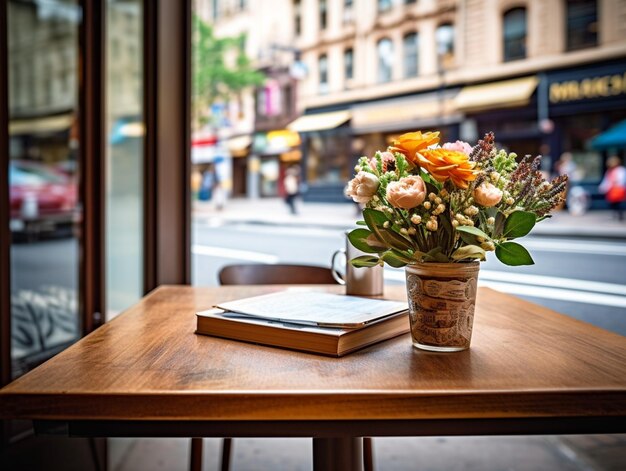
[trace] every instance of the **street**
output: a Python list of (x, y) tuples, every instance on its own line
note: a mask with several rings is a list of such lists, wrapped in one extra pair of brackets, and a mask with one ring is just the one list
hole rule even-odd
[[(626, 244), (622, 242), (588, 240), (548, 237), (526, 237), (523, 243), (534, 256), (535, 266), (511, 267), (499, 263), (491, 253), (487, 261), (481, 265), (479, 284), (527, 299), (573, 317), (626, 336)], [(299, 263), (329, 266), (333, 252), (345, 245), (342, 229), (330, 229), (221, 221), (209, 219), (195, 221), (192, 242), (192, 281), (195, 286), (217, 286), (217, 273), (222, 265), (235, 263)], [(402, 269), (387, 268), (385, 272), (386, 283), (404, 283), (404, 273)]]

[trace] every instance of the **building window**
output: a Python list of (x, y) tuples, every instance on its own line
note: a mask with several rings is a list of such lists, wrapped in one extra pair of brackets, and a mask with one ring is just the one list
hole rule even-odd
[(328, 59), (326, 54), (319, 56), (318, 66), (319, 72), (319, 92), (322, 94), (327, 93), (329, 88), (328, 83)]
[(320, 29), (324, 31), (327, 27), (327, 14), (328, 10), (327, 5), (327, 0), (320, 0), (319, 5), (320, 25)]
[(212, 0), (212, 17), (214, 21), (218, 19), (220, 15), (220, 9), (219, 0)]
[(418, 75), (418, 34), (414, 32), (405, 35), (403, 39), (404, 67), (404, 77), (406, 78), (413, 77)]
[(436, 37), (438, 61), (438, 68), (441, 70), (451, 68), (454, 62), (454, 25), (447, 23), (439, 26), (436, 31)]
[(505, 62), (526, 58), (526, 45), (527, 29), (526, 8), (515, 8), (505, 13), (503, 19), (503, 34), (504, 46), (503, 50)]
[(569, 0), (566, 2), (567, 34), (567, 50), (571, 51), (596, 46), (598, 42), (597, 0)]
[(388, 38), (380, 39), (377, 44), (378, 68), (378, 82), (381, 83), (389, 82), (392, 77), (393, 49), (392, 41)]
[(344, 0), (343, 21), (345, 23), (351, 23), (353, 20), (353, 0)]
[(417, 2), (417, 0), (404, 0), (404, 4), (406, 5), (411, 4), (413, 4)]
[(392, 6), (392, 0), (378, 0), (377, 2), (378, 8), (378, 12), (381, 13), (386, 12), (390, 10)]
[[(346, 82), (353, 79), (354, 73), (354, 57), (353, 50), (354, 49), (350, 48), (345, 50), (344, 55), (344, 77)], [(347, 82), (346, 85), (347, 87)]]
[(302, 29), (302, 11), (301, 0), (294, 0), (294, 25), (295, 35), (297, 36), (301, 35)]

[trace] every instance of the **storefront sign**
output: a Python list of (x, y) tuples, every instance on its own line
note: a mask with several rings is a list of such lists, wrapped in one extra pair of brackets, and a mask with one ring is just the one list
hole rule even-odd
[(566, 80), (551, 83), (549, 87), (549, 99), (552, 104), (568, 102), (589, 99), (626, 95), (626, 71), (622, 73), (589, 77), (577, 80)]

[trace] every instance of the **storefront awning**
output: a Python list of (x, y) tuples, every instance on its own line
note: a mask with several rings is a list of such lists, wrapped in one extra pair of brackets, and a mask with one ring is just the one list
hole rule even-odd
[(252, 137), (249, 135), (242, 135), (238, 136), (229, 138), (226, 142), (226, 146), (233, 157), (244, 157), (248, 154), (248, 149), (252, 143)]
[(333, 129), (343, 124), (350, 119), (352, 113), (348, 110), (342, 110), (333, 112), (305, 115), (298, 118), (287, 126), (290, 130), (298, 132), (307, 132)]
[(626, 148), (626, 120), (625, 120), (618, 123), (604, 132), (592, 139), (591, 143), (591, 147), (596, 150), (617, 149)]
[(11, 120), (9, 124), (9, 134), (14, 135), (50, 133), (55, 132), (65, 131), (70, 129), (74, 120), (74, 116), (71, 112), (66, 114), (40, 117), (28, 119), (21, 119)]
[(464, 87), (455, 99), (455, 104), (457, 109), (463, 111), (480, 111), (501, 108), (517, 107), (527, 105), (538, 84), (538, 78), (534, 76), (515, 79), (473, 86)]
[(454, 107), (453, 99), (458, 91), (450, 90), (440, 93), (426, 93), (398, 99), (391, 99), (369, 104), (359, 105), (352, 108), (352, 115), (351, 126), (355, 133), (360, 134), (371, 132), (387, 132), (436, 126), (459, 121), (461, 117)]

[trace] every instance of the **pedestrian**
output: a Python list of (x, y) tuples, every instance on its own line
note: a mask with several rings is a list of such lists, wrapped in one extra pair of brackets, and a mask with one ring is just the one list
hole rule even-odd
[(283, 182), (285, 194), (285, 201), (289, 208), (291, 214), (297, 214), (297, 208), (296, 210), (295, 200), (298, 195), (299, 191), (299, 169), (295, 166), (290, 166), (285, 171), (285, 176)]
[(606, 199), (618, 220), (623, 222), (624, 218), (622, 204), (626, 199), (626, 169), (622, 164), (621, 160), (618, 156), (614, 155), (607, 159), (607, 170), (599, 187), (600, 192), (604, 193)]
[(563, 209), (564, 206), (568, 205), (570, 199), (569, 196), (571, 186), (576, 184), (579, 179), (579, 173), (578, 168), (570, 152), (564, 152), (556, 162), (554, 167), (556, 176), (568, 175), (568, 180), (565, 188), (563, 191), (563, 202), (558, 209)]
[(200, 201), (210, 201), (213, 195), (214, 181), (214, 171), (212, 165), (208, 165), (202, 173), (202, 179), (200, 187), (198, 196)]

